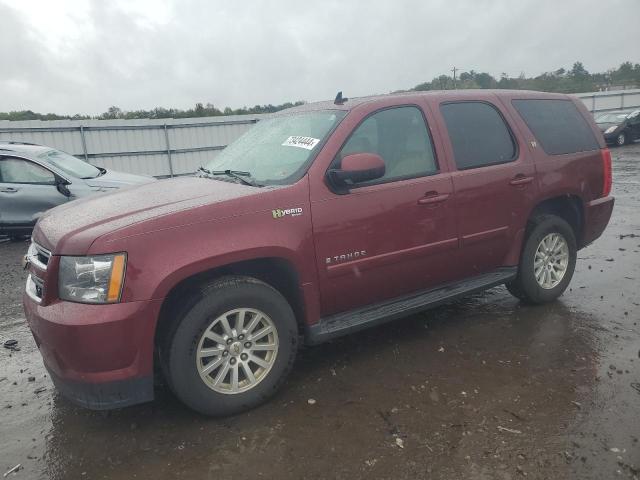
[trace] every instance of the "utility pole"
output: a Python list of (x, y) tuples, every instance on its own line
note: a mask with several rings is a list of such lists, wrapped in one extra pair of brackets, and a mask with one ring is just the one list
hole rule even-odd
[(456, 82), (456, 73), (458, 69), (454, 66), (452, 70), (451, 70), (453, 73), (453, 83), (454, 89), (457, 89)]

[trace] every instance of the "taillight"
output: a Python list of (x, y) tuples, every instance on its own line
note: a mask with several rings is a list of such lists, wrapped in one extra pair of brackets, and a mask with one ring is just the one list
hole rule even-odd
[(603, 166), (603, 180), (602, 197), (606, 197), (611, 193), (612, 183), (612, 164), (611, 154), (608, 148), (601, 149), (601, 151)]

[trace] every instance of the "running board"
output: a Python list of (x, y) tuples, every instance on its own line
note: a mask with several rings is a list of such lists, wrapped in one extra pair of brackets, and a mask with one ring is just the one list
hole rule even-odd
[(424, 310), (435, 307), (463, 296), (485, 290), (502, 284), (515, 278), (517, 273), (517, 267), (502, 267), (493, 271), (458, 282), (447, 284), (437, 288), (416, 293), (321, 318), (319, 322), (307, 328), (306, 335), (306, 343), (311, 345), (320, 343), (367, 328), (385, 323)]

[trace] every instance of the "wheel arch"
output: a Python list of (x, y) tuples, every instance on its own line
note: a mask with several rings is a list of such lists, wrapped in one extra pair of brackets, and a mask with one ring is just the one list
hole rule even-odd
[(531, 220), (536, 216), (544, 214), (552, 214), (564, 219), (571, 226), (575, 236), (578, 249), (585, 247), (583, 242), (584, 236), (584, 204), (582, 198), (575, 194), (565, 194), (539, 200), (530, 210), (524, 228), (517, 232), (512, 248), (506, 258), (505, 265), (518, 265), (520, 260), (527, 236), (530, 230), (531, 224)]
[(170, 288), (163, 301), (155, 330), (155, 345), (164, 340), (175, 324), (175, 317), (180, 307), (184, 308), (184, 301), (178, 301), (187, 298), (197, 298), (194, 294), (198, 291), (197, 286), (225, 276), (247, 276), (256, 278), (270, 285), (283, 295), (293, 310), (296, 320), (301, 332), (304, 324), (305, 314), (305, 309), (299, 273), (291, 261), (282, 257), (258, 257), (229, 263), (211, 268), (192, 274), (181, 279)]
[(567, 222), (573, 230), (578, 248), (582, 248), (583, 244), (584, 216), (584, 205), (582, 200), (578, 195), (568, 194), (545, 199), (536, 204), (529, 214), (527, 222), (527, 229), (531, 220), (536, 216), (544, 214), (550, 214), (558, 216)]

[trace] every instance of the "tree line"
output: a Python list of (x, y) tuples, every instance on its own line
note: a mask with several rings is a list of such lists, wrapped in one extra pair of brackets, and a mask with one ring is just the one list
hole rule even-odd
[(157, 107), (150, 110), (138, 110), (126, 111), (116, 106), (112, 106), (105, 112), (96, 116), (91, 116), (78, 114), (72, 115), (60, 115), (52, 113), (41, 114), (29, 110), (5, 112), (0, 112), (0, 120), (59, 120), (68, 119), (73, 120), (96, 119), (152, 119), (206, 117), (217, 116), (273, 113), (291, 107), (303, 105), (305, 101), (297, 101), (292, 103), (288, 102), (278, 105), (256, 105), (252, 107), (244, 107), (236, 109), (226, 108), (220, 109), (209, 103), (205, 105), (198, 103), (192, 108), (184, 109)]
[(412, 90), (417, 91), (433, 90), (478, 88), (483, 89), (523, 89), (549, 92), (572, 93), (588, 92), (608, 89), (640, 87), (640, 63), (623, 62), (617, 69), (612, 69), (602, 73), (589, 73), (581, 62), (575, 62), (570, 70), (562, 68), (551, 72), (546, 72), (534, 77), (526, 77), (524, 72), (517, 77), (511, 77), (503, 72), (498, 79), (485, 72), (463, 71), (455, 78), (451, 75), (440, 75), (429, 82), (425, 82), (415, 86)]
[[(581, 62), (575, 62), (569, 71), (563, 68), (550, 72), (546, 72), (534, 77), (526, 77), (524, 72), (516, 77), (511, 77), (503, 72), (498, 79), (485, 72), (477, 72), (473, 70), (462, 71), (457, 75), (441, 75), (429, 81), (417, 85), (408, 91), (416, 91), (477, 88), (484, 89), (523, 89), (550, 92), (577, 93), (624, 87), (640, 87), (640, 64), (626, 61), (617, 68), (599, 73), (589, 73)], [(205, 104), (197, 103), (193, 108), (185, 109), (159, 107), (149, 110), (137, 110), (127, 111), (113, 105), (105, 112), (96, 116), (80, 115), (60, 115), (52, 113), (37, 113), (30, 110), (4, 112), (0, 112), (0, 120), (51, 120), (70, 119), (74, 120), (91, 119), (146, 119), (183, 118), (272, 113), (284, 109), (304, 104), (304, 100), (276, 105), (258, 105), (234, 109), (227, 107), (221, 110), (210, 103)]]

